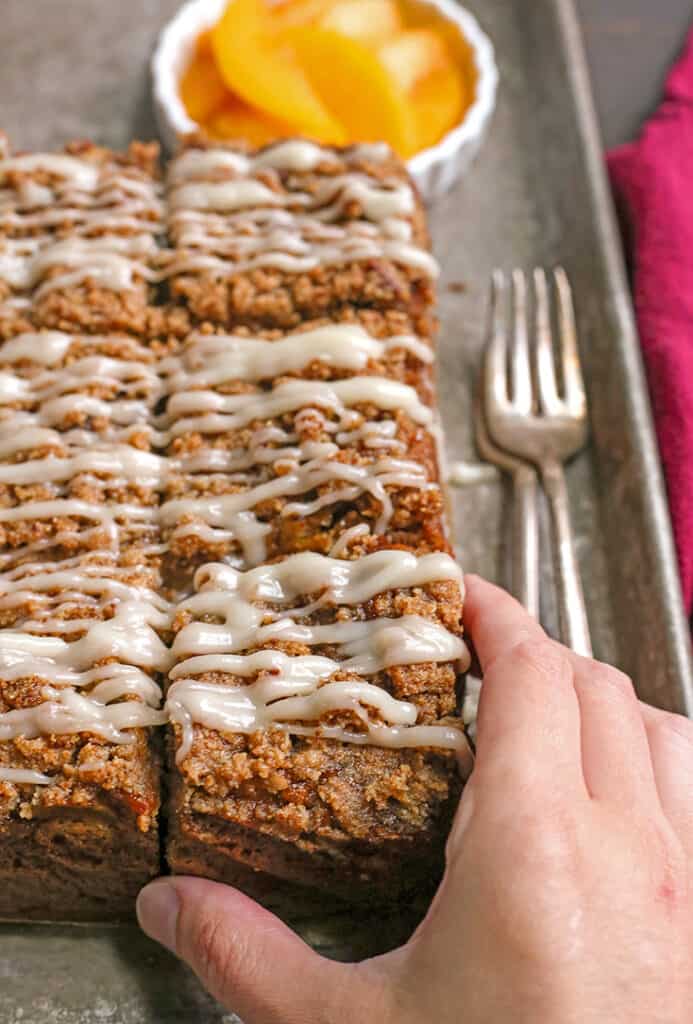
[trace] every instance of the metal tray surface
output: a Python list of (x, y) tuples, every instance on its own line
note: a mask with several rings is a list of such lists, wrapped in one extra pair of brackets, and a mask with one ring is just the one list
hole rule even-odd
[[(678, 712), (693, 710), (689, 633), (681, 605), (669, 522), (633, 319), (602, 159), (579, 32), (571, 0), (537, 0), (519, 5), (505, 0), (467, 0), (495, 43), (502, 77), (499, 100), (490, 135), (470, 175), (430, 211), (435, 250), (444, 270), (440, 288), (440, 395), (450, 459), (475, 459), (469, 412), (485, 327), (487, 282), (492, 267), (565, 264), (574, 284), (592, 415), (592, 447), (570, 467), (569, 482), (596, 654), (631, 673), (643, 698)], [(99, 5), (98, 18), (85, 0), (3, 0), (3, 31), (0, 46), (0, 123), (18, 147), (48, 148), (73, 137), (90, 137), (116, 147), (154, 135), (145, 66), (158, 29), (178, 6), (178, 0), (129, 0)], [(7, 925), (0, 927), (0, 1017), (5, 1024), (233, 1024), (238, 1019), (220, 1009), (177, 962), (132, 928)], [(454, 494), (457, 551), (465, 568), (503, 581), (506, 494), (500, 482), (473, 485)], [(402, 940), (412, 928), (416, 911), (407, 907), (389, 919), (336, 915), (291, 922), (307, 940), (331, 956), (349, 959), (379, 952)], [(542, 597), (547, 622), (554, 623), (553, 580), (546, 564)]]

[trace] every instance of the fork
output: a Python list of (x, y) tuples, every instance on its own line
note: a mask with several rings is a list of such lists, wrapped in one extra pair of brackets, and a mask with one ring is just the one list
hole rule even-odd
[(475, 403), (474, 420), (476, 446), (481, 459), (497, 466), (511, 478), (513, 491), (512, 537), (511, 549), (512, 569), (511, 577), (513, 593), (534, 618), (539, 618), (539, 546), (537, 484), (537, 474), (534, 467), (500, 449), (491, 441), (486, 424), (482, 400), (480, 395)]
[[(560, 624), (563, 639), (575, 652), (589, 656), (592, 652), (589, 629), (575, 548), (563, 465), (585, 445), (587, 438), (587, 404), (579, 357), (571, 288), (565, 271), (558, 267), (553, 273), (558, 328), (558, 347), (562, 380), (560, 389), (556, 373), (551, 320), (551, 298), (545, 270), (536, 267), (533, 272), (535, 314), (533, 344), (529, 342), (528, 289), (524, 271), (512, 270), (510, 290), (504, 273), (498, 270), (493, 273), (491, 335), (484, 364), (483, 390), (486, 421), (491, 438), (502, 450), (537, 467), (549, 504), (554, 542)], [(508, 291), (512, 294), (512, 317), (508, 317)]]

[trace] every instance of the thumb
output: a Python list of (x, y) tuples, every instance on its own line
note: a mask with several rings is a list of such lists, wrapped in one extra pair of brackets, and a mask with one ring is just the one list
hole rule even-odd
[(354, 965), (342, 965), (319, 956), (275, 916), (238, 891), (225, 885), (198, 878), (176, 876), (156, 880), (141, 891), (137, 903), (137, 918), (145, 933), (162, 944), (190, 965), (205, 986), (221, 1003), (241, 1016), (246, 1024), (312, 1024), (319, 1021), (339, 1022), (348, 1020), (347, 1008), (353, 997)]

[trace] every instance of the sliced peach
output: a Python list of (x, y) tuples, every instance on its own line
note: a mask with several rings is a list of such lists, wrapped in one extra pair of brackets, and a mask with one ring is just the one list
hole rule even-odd
[[(446, 67), (435, 71), (419, 81), (409, 96), (415, 122), (416, 140), (414, 153), (438, 143), (444, 135), (460, 122), (469, 100), (461, 70), (451, 64)], [(411, 151), (407, 156), (414, 155)]]
[(270, 18), (262, 0), (232, 0), (212, 32), (212, 45), (218, 68), (227, 86), (250, 105), (294, 126), (297, 130), (326, 142), (340, 143), (346, 141), (343, 129), (318, 96), (290, 47), (278, 43), (273, 39), (269, 28)]
[(338, 0), (283, 0), (271, 8), (270, 15), (273, 29), (281, 31), (288, 28), (315, 23), (326, 15)]
[(450, 60), (446, 45), (439, 33), (432, 29), (422, 28), (400, 32), (379, 47), (378, 55), (403, 92), (409, 92), (419, 80), (449, 64)]
[(218, 71), (212, 53), (200, 52), (199, 47), (182, 76), (179, 88), (182, 101), (189, 116), (197, 123), (204, 122), (220, 106), (227, 94), (225, 83)]
[(243, 140), (254, 146), (262, 146), (279, 138), (284, 138), (295, 133), (295, 129), (285, 123), (250, 106), (234, 97), (230, 97), (212, 116), (205, 125), (211, 138), (227, 140)]
[(358, 41), (328, 30), (307, 27), (291, 34), (291, 41), (314, 89), (331, 113), (345, 128), (350, 141), (386, 141), (399, 153), (409, 152), (414, 142), (414, 124), (410, 109), (405, 99), (373, 50)]
[(206, 55), (213, 56), (212, 43), (212, 29), (207, 29), (198, 36), (196, 43), (196, 53), (199, 55)]
[(320, 20), (321, 27), (364, 42), (378, 42), (399, 31), (402, 26), (402, 19), (399, 8), (395, 0), (337, 0)]

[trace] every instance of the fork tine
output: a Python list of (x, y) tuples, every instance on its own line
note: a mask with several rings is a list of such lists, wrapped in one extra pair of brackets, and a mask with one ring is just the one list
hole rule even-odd
[(506, 373), (507, 357), (507, 341), (506, 280), (504, 272), (496, 268), (492, 276), (491, 303), (491, 332), (484, 365), (484, 394), (486, 409), (506, 408), (508, 404), (508, 397)]
[(571, 414), (577, 416), (584, 415), (586, 404), (585, 391), (579, 356), (572, 290), (565, 270), (559, 266), (554, 271), (554, 278), (558, 299), (561, 355), (566, 403)]
[(553, 352), (549, 297), (546, 275), (542, 268), (535, 268), (534, 275), (536, 330), (536, 350), (537, 372), (540, 406), (546, 415), (560, 414), (563, 405), (558, 393)]
[(522, 270), (516, 269), (512, 271), (514, 326), (514, 341), (512, 361), (513, 403), (517, 413), (530, 414), (532, 410), (532, 384), (531, 367), (528, 342), (527, 315), (527, 290), (525, 274)]

